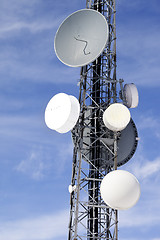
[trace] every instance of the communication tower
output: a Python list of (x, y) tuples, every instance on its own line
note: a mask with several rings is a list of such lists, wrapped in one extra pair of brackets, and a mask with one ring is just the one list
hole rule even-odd
[[(46, 123), (50, 128), (62, 133), (71, 130), (74, 148), (73, 149), (73, 158), (71, 184), (69, 187), (70, 197), (70, 212), (68, 240), (75, 240), (118, 239), (118, 210), (131, 207), (121, 204), (125, 206), (114, 205), (111, 199), (111, 204), (107, 204), (101, 193), (101, 188), (102, 180), (112, 172), (119, 173), (117, 168), (130, 160), (136, 150), (138, 139), (137, 129), (131, 118), (122, 129), (119, 125), (122, 119), (116, 119), (116, 128), (105, 122), (105, 110), (119, 102), (121, 104), (116, 107), (126, 106), (128, 113), (128, 108), (133, 108), (137, 106), (138, 102), (138, 95), (137, 90), (134, 84), (127, 84), (123, 87), (123, 79), (118, 80), (116, 72), (117, 63), (116, 56), (116, 0), (86, 0), (86, 9), (78, 11), (70, 15), (61, 25), (55, 37), (55, 51), (59, 59), (65, 64), (72, 67), (81, 67), (79, 85), (79, 98), (77, 102), (70, 96), (60, 94), (50, 101), (46, 109), (46, 113), (45, 117)], [(61, 118), (66, 119), (60, 126), (57, 118), (56, 123), (52, 125), (53, 119), (58, 113)], [(66, 108), (71, 105), (71, 110), (68, 110), (66, 118), (63, 115)], [(132, 205), (139, 199), (139, 187), (136, 194), (136, 199)], [(111, 190), (116, 191), (111, 186), (110, 192), (106, 193), (110, 195)], [(61, 104), (56, 102), (63, 98)], [(125, 115), (123, 111), (120, 114)]]

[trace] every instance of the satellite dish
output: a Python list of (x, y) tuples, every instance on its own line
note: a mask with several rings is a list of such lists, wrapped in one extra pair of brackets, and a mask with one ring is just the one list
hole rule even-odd
[(113, 103), (106, 109), (103, 115), (103, 121), (106, 127), (111, 130), (117, 132), (115, 131), (120, 131), (124, 129), (128, 124), (130, 120), (130, 112), (127, 107), (120, 103)]
[(129, 108), (136, 108), (138, 105), (139, 99), (137, 87), (136, 88), (135, 84), (131, 83), (132, 84), (125, 84), (124, 89), (124, 95), (126, 102), (126, 106)]
[(132, 119), (131, 120), (130, 122), (124, 130), (122, 130), (119, 138), (117, 144), (118, 149), (117, 152), (117, 165), (120, 166), (124, 164), (130, 160), (134, 154), (136, 150), (138, 143), (138, 135), (136, 127)]
[(105, 203), (110, 207), (114, 209), (120, 210), (124, 210), (128, 209), (132, 207), (136, 204), (139, 199), (140, 195), (140, 185), (136, 177), (127, 171), (121, 170), (116, 170), (107, 174), (102, 181), (101, 184), (100, 188), (101, 196)]
[(45, 122), (48, 127), (53, 130), (55, 130), (60, 133), (65, 133), (69, 131), (74, 128), (79, 117), (80, 109), (80, 105), (78, 101), (74, 96), (68, 95), (64, 93), (59, 93), (52, 97), (47, 106), (45, 112)]
[[(123, 165), (129, 161), (133, 156), (136, 150), (138, 143), (138, 135), (137, 130), (135, 124), (132, 119), (131, 119), (129, 123), (125, 129), (121, 131), (117, 141), (117, 165), (118, 167)], [(110, 145), (112, 144), (113, 146), (114, 139), (102, 138), (101, 137), (101, 141), (104, 142), (101, 149), (102, 149), (102, 160), (103, 158), (101, 165), (105, 167), (106, 166), (114, 166), (114, 159), (111, 158), (108, 162), (107, 158), (107, 149), (104, 145), (104, 144), (108, 146), (109, 148), (113, 150)]]
[(103, 15), (97, 11), (90, 9), (83, 9), (73, 13), (65, 19), (59, 28), (56, 34), (54, 42), (54, 46), (55, 52), (60, 61), (69, 66), (74, 67), (78, 67), (86, 65), (94, 61), (103, 51), (107, 43), (109, 34), (107, 21)]

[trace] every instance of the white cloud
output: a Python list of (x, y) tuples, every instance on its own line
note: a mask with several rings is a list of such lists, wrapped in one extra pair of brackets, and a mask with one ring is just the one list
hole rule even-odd
[(154, 159), (148, 160), (145, 156), (143, 151), (139, 150), (138, 151), (133, 160), (124, 166), (122, 168), (134, 174), (138, 179), (140, 184), (141, 190), (141, 195), (139, 200), (137, 204), (132, 208), (128, 210), (124, 211), (119, 211), (119, 224), (120, 228), (142, 229), (140, 228), (145, 227), (149, 229), (153, 227), (157, 227), (160, 221), (160, 210), (159, 206), (160, 192), (159, 186), (160, 182), (160, 158), (159, 156)]
[[(137, 177), (138, 178), (143, 180), (150, 177), (151, 176), (159, 173), (160, 169), (160, 157), (157, 157), (157, 158), (151, 161), (149, 161), (146, 159), (143, 160), (145, 161), (137, 161), (133, 164), (130, 167), (131, 170)], [(139, 158), (138, 160), (140, 160)], [(138, 159), (138, 156), (137, 157)]]
[(157, 128), (158, 130), (160, 126), (160, 122), (158, 118), (156, 117), (158, 116), (154, 116), (149, 113), (143, 113), (143, 115), (140, 115), (139, 119), (138, 124), (139, 129), (151, 129), (149, 128), (154, 129), (157, 131)]
[[(136, 206), (132, 209), (124, 211), (119, 211), (119, 222), (120, 228), (132, 228), (145, 226), (146, 227), (150, 227), (154, 226), (159, 225), (160, 219), (160, 212), (159, 207), (157, 202), (156, 206), (152, 206), (152, 211), (150, 210), (151, 206), (151, 205), (148, 200), (146, 203), (145, 201), (141, 201), (141, 205), (140, 203), (139, 206)], [(156, 203), (152, 201), (152, 205)]]
[(51, 148), (55, 146), (60, 146), (58, 142), (61, 141), (62, 146), (65, 142), (68, 135), (63, 135), (59, 134), (52, 130), (48, 129), (46, 125), (45, 126), (44, 116), (38, 112), (35, 116), (35, 114), (27, 114), (23, 115), (23, 111), (19, 111), (19, 113), (17, 114), (1, 114), (0, 119), (0, 126), (1, 126), (0, 130), (1, 138), (3, 139), (4, 137), (8, 139), (8, 141), (12, 141), (13, 143), (18, 142), (18, 141), (31, 143), (32, 145), (33, 146), (38, 144), (40, 146), (47, 146)]
[[(47, 52), (50, 51), (50, 52), (46, 58), (46, 54), (45, 52), (43, 56), (44, 46), (41, 54), (37, 53), (37, 50), (35, 50), (35, 55), (37, 58), (37, 62), (33, 61), (34, 62), (30, 62), (28, 58), (22, 58), (25, 57), (20, 54), (18, 56), (16, 52), (17, 58), (19, 58), (15, 60), (12, 55), (10, 59), (7, 55), (7, 60), (0, 59), (1, 66), (0, 67), (1, 74), (3, 79), (9, 79), (9, 78), (13, 79), (13, 75), (16, 83), (17, 83), (17, 81), (23, 82), (22, 81), (26, 80), (29, 82), (39, 82), (37, 83), (43, 82), (41, 83), (48, 82), (54, 84), (59, 84), (63, 83), (68, 84), (74, 83), (75, 85), (77, 84), (77, 80), (80, 79), (79, 74), (79, 69), (71, 68), (65, 66), (61, 63), (57, 61), (59, 61), (56, 57), (54, 53), (53, 48), (51, 45), (51, 41), (50, 44), (45, 46)], [(28, 51), (31, 55), (32, 50), (33, 49), (28, 49)], [(50, 58), (53, 63), (53, 65), (52, 66), (49, 62)], [(54, 63), (55, 58), (56, 59), (56, 63)], [(5, 56), (8, 53), (4, 53)], [(0, 84), (2, 85), (3, 83), (2, 81)], [(39, 63), (38, 60), (38, 56), (39, 58)], [(8, 69), (10, 70), (8, 73)], [(53, 41), (54, 37), (52, 40)]]
[(3, 37), (2, 33), (3, 34), (8, 33), (14, 31), (19, 31), (23, 29), (27, 29), (33, 33), (40, 32), (38, 31), (43, 31), (48, 29), (52, 29), (52, 30), (56, 27), (59, 22), (59, 21), (54, 20), (56, 21), (48, 22), (38, 22), (40, 21), (34, 22), (30, 22), (32, 23), (26, 22), (19, 22), (21, 21), (14, 22), (4, 25), (0, 28), (1, 37)]
[[(62, 176), (66, 170), (67, 166), (68, 168), (68, 163), (70, 163), (70, 167), (72, 167), (72, 161), (73, 155), (72, 157), (73, 150), (73, 146), (71, 142), (64, 143), (60, 142), (62, 143), (57, 145), (56, 144), (51, 146), (51, 148), (47, 146), (46, 147), (41, 145), (37, 147), (36, 146), (30, 150), (30, 152), (26, 158), (18, 162), (18, 163), (14, 169), (15, 170), (37, 181), (42, 180), (49, 175), (49, 174), (54, 173), (55, 178), (58, 178)], [(53, 156), (54, 153), (54, 158)]]
[(159, 112), (157, 112), (157, 115), (153, 115), (153, 114), (150, 109), (150, 111), (143, 112), (143, 114), (140, 113), (139, 115), (136, 124), (137, 122), (138, 129), (140, 132), (140, 139), (142, 135), (142, 139), (143, 137), (143, 131), (146, 130), (148, 131), (148, 135), (151, 139), (151, 135), (159, 139), (160, 137), (160, 130), (159, 132), (160, 127)]
[[(13, 32), (15, 31), (19, 31), (24, 29), (28, 29), (30, 32), (35, 33), (45, 30), (50, 29), (54, 30), (53, 29), (59, 25), (63, 18), (63, 17), (62, 13), (56, 14), (58, 13), (60, 8), (56, 7), (57, 8), (53, 8), (52, 15), (48, 13), (47, 8), (43, 12), (43, 6), (45, 6), (43, 2), (44, 1), (39, 0), (27, 1), (26, 0), (20, 1), (14, 0), (10, 1), (10, 0), (7, 1), (1, 0), (1, 4), (0, 13), (1, 16), (0, 27), (1, 38), (5, 37), (5, 34), (9, 33), (14, 34)], [(12, 3), (12, 8), (11, 6)]]
[(160, 211), (159, 204), (160, 194), (159, 187), (158, 187), (160, 182), (158, 180), (157, 184), (153, 179), (151, 179), (147, 182), (140, 180), (141, 191), (141, 195), (139, 200), (137, 204), (132, 208), (128, 210), (124, 211), (119, 211), (119, 227), (122, 228), (140, 229), (143, 227), (147, 228), (148, 230), (152, 228), (153, 227), (158, 227), (160, 220)]
[[(69, 83), (74, 82), (76, 85), (76, 80), (79, 76), (79, 69), (77, 70), (78, 76), (75, 76), (76, 70), (72, 68), (68, 68), (58, 60), (54, 52), (54, 37), (58, 27), (64, 18), (64, 13), (60, 11), (59, 4), (56, 8), (54, 2), (53, 7), (53, 12), (50, 14), (48, 3), (46, 7), (43, 1), (26, 1), (17, 1), (17, 0), (9, 4), (8, 1), (2, 1), (0, 11), (1, 18), (0, 25), (0, 42), (1, 40), (0, 49), (1, 52), (0, 63), (1, 80), (0, 84), (8, 83), (10, 79), (14, 79), (14, 82), (27, 80), (32, 82), (32, 81), (56, 83), (63, 83), (61, 82)], [(47, 8), (43, 12), (43, 6)], [(13, 8), (9, 6), (13, 4)]]
[[(3, 144), (3, 148), (8, 150), (8, 146), (10, 146), (10, 151), (14, 150), (18, 152), (14, 163), (13, 169), (22, 174), (26, 175), (26, 176), (35, 180), (40, 180), (51, 174), (51, 172), (54, 173), (54, 177), (61, 177), (64, 173), (68, 167), (68, 162), (70, 163), (70, 167), (72, 167), (73, 150), (73, 146), (71, 138), (71, 133), (63, 134), (56, 133), (55, 131), (48, 129), (45, 124), (43, 116), (33, 115), (26, 115), (24, 116), (20, 114), (15, 115), (5, 115), (5, 114), (0, 117), (0, 135), (1, 135), (0, 139)], [(6, 159), (9, 160), (13, 163), (12, 158), (14, 157), (10, 153), (10, 159)], [(20, 144), (22, 147), (21, 151), (18, 150)], [(23, 151), (23, 154), (20, 152)]]
[[(151, 140), (151, 136), (150, 132), (149, 135), (145, 135), (145, 138), (143, 138), (143, 131), (146, 127), (148, 130), (147, 123), (146, 125), (143, 130), (142, 128), (141, 130), (141, 134), (140, 139), (137, 150), (134, 155), (132, 159), (126, 164), (121, 167), (122, 168), (134, 174), (139, 180), (139, 181), (144, 183), (145, 186), (146, 183), (152, 183), (157, 181), (158, 178), (159, 180), (160, 174), (160, 155), (158, 151), (156, 151), (152, 152), (152, 148), (151, 148), (151, 152), (148, 153), (150, 150), (150, 146), (149, 145), (147, 150), (147, 145), (144, 144), (145, 141), (145, 139), (148, 145), (148, 139), (149, 137), (149, 142), (153, 140)], [(142, 139), (141, 137), (142, 135)]]
[(44, 176), (44, 171), (46, 170), (47, 166), (47, 164), (45, 164), (46, 160), (44, 157), (44, 152), (39, 149), (36, 150), (38, 151), (32, 151), (27, 159), (23, 160), (19, 163), (15, 169), (19, 172), (23, 173), (30, 176), (32, 178), (36, 180), (41, 180)]
[(35, 218), (27, 219), (21, 219), (12, 221), (4, 222), (6, 221), (0, 222), (0, 240), (51, 240), (55, 239), (55, 240), (62, 236), (64, 239), (67, 238), (68, 230), (69, 214), (69, 210), (64, 210), (53, 214), (41, 216)]
[[(18, 139), (32, 141), (37, 139), (38, 141), (39, 136), (37, 136), (39, 130), (43, 127), (42, 122), (38, 117), (38, 116), (31, 115), (26, 116), (20, 115), (9, 115), (11, 114), (5, 115), (5, 114), (0, 117), (0, 123), (1, 127), (0, 132), (2, 137), (3, 135), (9, 138), (10, 139), (14, 138), (15, 140)], [(42, 140), (43, 143), (43, 139), (39, 139), (40, 142)], [(34, 129), (34, 134), (32, 134), (33, 132)], [(36, 133), (37, 131), (37, 135)]]

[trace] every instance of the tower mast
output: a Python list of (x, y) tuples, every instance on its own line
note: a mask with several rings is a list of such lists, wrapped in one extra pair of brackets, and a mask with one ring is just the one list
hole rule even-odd
[[(115, 0), (86, 0), (86, 7), (100, 12), (107, 20), (109, 28), (109, 36), (108, 43), (102, 54), (93, 62), (81, 68), (79, 87), (79, 99), (81, 110), (79, 121), (72, 131), (72, 136), (74, 145), (73, 156), (72, 174), (71, 183), (72, 187), (76, 186), (70, 195), (70, 215), (68, 240), (82, 240), (111, 239), (118, 240), (118, 231), (117, 210), (113, 210), (104, 203), (100, 195), (100, 185), (102, 180), (105, 175), (114, 169), (117, 169), (116, 157), (117, 153), (117, 136), (107, 129), (104, 125), (102, 118), (103, 113), (109, 104), (117, 102), (117, 94), (116, 63), (116, 17)], [(108, 142), (106, 144), (106, 138)]]

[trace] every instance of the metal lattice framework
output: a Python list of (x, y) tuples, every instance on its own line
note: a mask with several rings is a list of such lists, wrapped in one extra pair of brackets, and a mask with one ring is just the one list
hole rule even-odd
[(95, 9), (104, 15), (108, 23), (109, 29), (109, 38), (107, 46), (99, 58), (95, 61), (86, 66), (81, 68), (79, 87), (79, 100), (81, 109), (79, 121), (72, 131), (72, 135), (74, 146), (71, 185), (77, 188), (71, 193), (70, 200), (70, 215), (68, 240), (72, 240), (85, 239), (89, 240), (104, 239), (118, 239), (118, 231), (117, 210), (114, 210), (108, 207), (103, 201), (100, 194), (100, 184), (105, 175), (114, 169), (117, 169), (117, 135), (107, 129), (104, 125), (102, 118), (104, 110), (112, 103), (119, 101), (117, 91), (116, 62), (116, 21), (115, 0), (86, 0), (86, 8)]

